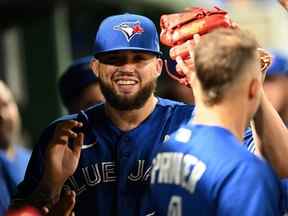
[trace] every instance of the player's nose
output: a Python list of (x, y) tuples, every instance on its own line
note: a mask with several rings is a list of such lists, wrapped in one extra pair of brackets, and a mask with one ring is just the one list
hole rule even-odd
[(126, 63), (122, 65), (121, 68), (122, 71), (130, 72), (132, 72), (130, 73), (135, 72), (136, 68), (136, 66), (135, 62), (131, 61), (126, 61), (128, 62), (124, 62)]

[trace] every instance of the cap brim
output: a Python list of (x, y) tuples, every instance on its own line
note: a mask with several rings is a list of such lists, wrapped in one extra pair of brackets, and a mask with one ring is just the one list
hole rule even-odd
[(152, 50), (136, 47), (122, 47), (124, 48), (120, 48), (110, 49), (106, 51), (105, 50), (100, 52), (95, 53), (94, 56), (96, 58), (100, 56), (101, 55), (107, 54), (119, 51), (131, 51), (142, 52), (152, 54), (158, 57), (161, 57), (163, 53), (160, 50), (159, 52)]

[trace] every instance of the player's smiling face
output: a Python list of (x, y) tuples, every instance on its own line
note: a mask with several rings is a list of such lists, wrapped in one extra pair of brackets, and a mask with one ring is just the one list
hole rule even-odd
[(156, 57), (155, 55), (143, 52), (124, 51), (120, 51), (104, 55), (98, 58), (99, 62), (97, 72), (102, 93), (109, 104), (118, 109), (123, 110), (127, 110), (136, 109), (142, 107), (149, 97), (151, 97), (156, 87), (156, 81), (161, 72), (162, 66), (162, 60)]

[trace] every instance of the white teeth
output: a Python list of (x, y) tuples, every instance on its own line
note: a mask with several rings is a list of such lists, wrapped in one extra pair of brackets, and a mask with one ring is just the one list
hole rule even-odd
[(132, 85), (136, 84), (136, 81), (130, 80), (119, 80), (118, 79), (117, 84), (122, 85)]

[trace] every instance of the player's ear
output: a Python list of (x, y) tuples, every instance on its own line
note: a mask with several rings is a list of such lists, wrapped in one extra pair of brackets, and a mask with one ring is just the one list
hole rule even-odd
[(99, 69), (99, 62), (96, 58), (92, 58), (91, 62), (90, 63), (90, 69), (94, 72), (97, 77), (99, 76), (99, 71), (98, 73)]
[(258, 79), (255, 78), (251, 80), (249, 86), (248, 92), (248, 96), (249, 100), (252, 100), (256, 98), (256, 96), (257, 98), (261, 89), (261, 85), (262, 85)]
[(159, 77), (161, 74), (163, 66), (163, 60), (161, 58), (157, 58), (156, 61), (156, 72), (155, 70), (156, 73), (156, 77)]

